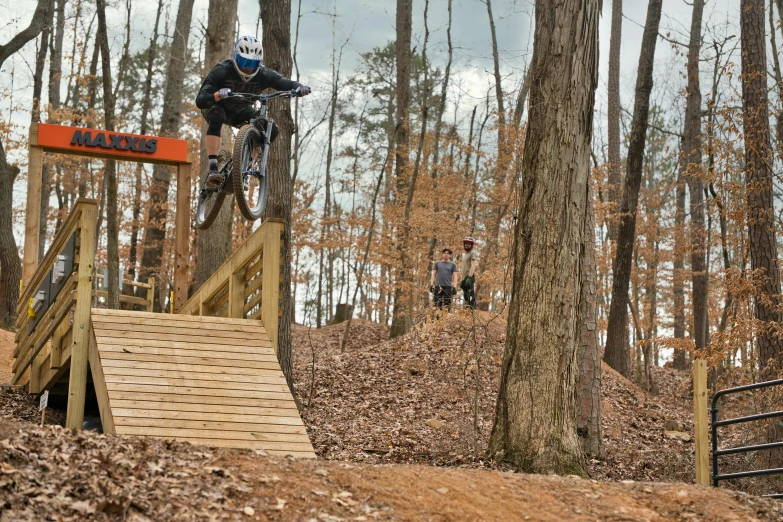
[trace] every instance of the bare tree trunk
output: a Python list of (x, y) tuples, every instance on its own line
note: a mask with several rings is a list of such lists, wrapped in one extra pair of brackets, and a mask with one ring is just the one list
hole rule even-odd
[[(151, 96), (153, 75), (154, 75), (153, 67), (157, 54), (158, 43), (157, 45), (159, 22), (164, 4), (163, 0), (159, 0), (153, 32), (147, 52), (146, 72), (141, 109), (139, 133), (143, 135), (148, 133), (148, 118), (152, 104)], [(128, 271), (129, 279), (134, 280), (136, 273), (138, 240), (140, 225), (142, 190), (142, 176), (143, 168), (140, 163), (136, 168), (134, 184), (134, 193), (129, 256), (128, 263)]]
[(642, 42), (636, 85), (636, 95), (628, 153), (627, 168), (621, 206), (622, 217), (619, 221), (616, 253), (613, 265), (613, 283), (604, 360), (613, 368), (626, 377), (630, 377), (627, 325), (628, 293), (636, 232), (636, 220), (639, 190), (642, 176), (650, 99), (653, 83), (653, 73), (654, 59), (662, 7), (662, 0), (649, 0), (647, 15)]
[(578, 371), (579, 332), (582, 321), (579, 308), (584, 271), (582, 250), (585, 232), (595, 89), (597, 85), (599, 1), (536, 0), (535, 44), (532, 65), (536, 78), (531, 87), (530, 114), (522, 167), (519, 216), (515, 232), (513, 289), (509, 312), (507, 337), (494, 425), (489, 443), (490, 456), (530, 472), (586, 475), (585, 463), (577, 433), (576, 378)]
[[(783, 340), (776, 329), (782, 320), (778, 308), (780, 301), (780, 274), (776, 262), (778, 257), (776, 244), (773, 199), (773, 179), (767, 92), (767, 66), (764, 15), (765, 5), (764, 0), (741, 0), (740, 9), (742, 56), (743, 127), (745, 136), (745, 174), (751, 265), (752, 270), (758, 272), (763, 280), (755, 300), (755, 317), (762, 324), (757, 334), (759, 368), (763, 369), (770, 364), (777, 366), (783, 353)], [(776, 375), (775, 366), (762, 373), (767, 379)]]
[[(676, 184), (676, 204), (674, 224), (673, 276), (673, 333), (675, 339), (684, 339), (685, 333), (684, 267), (685, 245), (685, 181), (683, 175), (685, 161), (684, 146), (680, 153), (680, 168)], [(679, 370), (687, 370), (686, 351), (682, 349), (675, 349), (673, 356), (673, 367)]]
[(38, 36), (51, 19), (51, 14), (54, 7), (54, 0), (38, 0), (32, 19), (27, 27), (15, 35), (5, 44), (0, 45), (0, 70), (6, 59), (19, 50), (27, 43)]
[[(48, 87), (49, 93), (49, 107), (48, 122), (56, 124), (60, 123), (59, 111), (61, 106), (62, 58), (64, 34), (65, 30), (65, 5), (68, 0), (58, 0), (55, 12), (56, 21), (50, 41), (50, 62)], [(63, 189), (61, 185), (63, 181), (61, 164), (57, 161), (54, 166), (56, 174), (54, 186), (58, 201), (58, 211), (55, 223), (55, 232), (58, 231), (63, 218), (63, 211), (68, 203), (67, 198), (70, 190), (63, 195)], [(51, 188), (42, 186), (42, 192), (47, 191), (45, 205), (48, 212), (48, 194)], [(43, 248), (39, 248), (39, 253), (44, 253)], [(42, 213), (44, 208), (44, 203), (42, 199)], [(46, 233), (42, 233), (40, 237), (44, 237)]]
[(18, 250), (13, 231), (13, 184), (19, 172), (19, 167), (8, 165), (3, 145), (0, 139), (0, 184), (5, 189), (0, 191), (0, 323), (9, 324), (15, 323), (16, 317), (16, 309), (19, 298), (19, 283), (22, 277), (22, 273)]
[[(180, 0), (175, 25), (166, 75), (166, 80), (159, 135), (173, 137), (178, 136), (183, 106), (182, 100), (185, 64), (188, 58), (188, 44), (194, 0)], [(157, 277), (157, 286), (161, 296), (167, 291), (160, 276), (168, 208), (168, 193), (171, 180), (171, 167), (156, 164), (153, 168), (153, 177), (149, 195), (148, 212), (145, 222), (142, 255), (139, 279), (144, 280), (153, 275)], [(160, 310), (160, 298), (154, 309)]]
[[(107, 306), (111, 309), (120, 309), (119, 266), (119, 215), (117, 193), (116, 160), (105, 160), (104, 182), (106, 186), (107, 244), (108, 291)], [(115, 100), (112, 88), (111, 59), (108, 42), (106, 19), (106, 0), (97, 0), (98, 31), (101, 44), (101, 53), (103, 88), (104, 121), (106, 130), (113, 131), (115, 123)]]
[[(621, 193), (621, 179), (620, 130), (620, 68), (623, 0), (612, 0), (612, 12), (609, 59), (607, 116), (608, 124), (608, 150), (609, 168), (607, 194), (608, 200), (611, 205), (610, 214), (614, 214), (618, 209)], [(616, 218), (610, 215), (608, 226), (609, 239), (613, 241), (617, 239), (618, 224)]]
[(702, 15), (704, 7), (704, 0), (694, 0), (688, 56), (687, 74), (688, 78), (683, 149), (682, 153), (687, 157), (687, 168), (683, 174), (687, 182), (689, 190), (691, 223), (690, 228), (692, 284), (693, 325), (692, 332), (697, 350), (703, 350), (707, 344), (709, 323), (708, 318), (708, 279), (706, 261), (706, 250), (705, 210), (701, 131), (701, 98), (699, 75)]
[[(215, 221), (209, 229), (199, 231), (197, 243), (198, 250), (193, 287), (198, 288), (213, 274), (232, 253), (232, 233), (234, 200), (233, 196), (226, 199)], [(238, 0), (209, 0), (209, 20), (206, 36), (205, 64), (207, 68), (230, 55), (234, 40), (234, 31), (226, 28), (233, 28), (237, 14)], [(208, 166), (208, 159), (205, 146), (206, 122), (202, 122), (202, 141), (200, 173), (206, 173)], [(231, 149), (231, 132), (225, 125), (222, 134), (222, 148)]]
[(600, 401), (602, 373), (601, 360), (597, 323), (597, 303), (594, 210), (592, 189), (589, 183), (585, 216), (585, 225), (583, 249), (583, 277), (580, 298), (579, 310), (580, 318), (578, 344), (578, 359), (579, 373), (577, 383), (577, 432), (582, 443), (583, 452), (600, 457), (603, 453), (602, 427)]
[[(33, 80), (33, 105), (31, 113), (31, 123), (35, 123), (40, 122), (42, 88), (43, 84), (43, 73), (45, 65), (49, 43), (51, 39), (52, 19), (53, 12), (51, 10), (48, 14), (50, 17), (44, 26), (41, 32), (41, 42), (36, 56), (35, 71)], [(40, 262), (46, 253), (45, 248), (48, 219), (49, 201), (50, 189), (51, 189), (49, 164), (43, 163), (41, 171), (42, 180), (40, 209), (39, 220), (39, 240), (38, 261)]]
[[(293, 387), (292, 366), (293, 357), (292, 350), (291, 325), (295, 302), (291, 292), (291, 260), (292, 256), (291, 217), (293, 188), (291, 176), (291, 144), (294, 128), (289, 100), (281, 99), (271, 105), (272, 115), (280, 127), (279, 136), (271, 147), (268, 161), (270, 177), (270, 186), (275, 187), (270, 193), (263, 218), (269, 217), (280, 218), (285, 221), (285, 231), (282, 243), (282, 276), (280, 296), (281, 318), (279, 322), (277, 335), (278, 345), (278, 359), (289, 386)], [(261, 15), (264, 31), (262, 43), (265, 50), (265, 63), (287, 77), (291, 76), (293, 67), (291, 52), (291, 0), (279, 0), (274, 2), (261, 1)]]
[[(774, 14), (774, 2), (770, 2), (769, 13), (770, 40), (772, 51), (774, 78), (778, 92), (779, 106), (776, 116), (775, 134), (779, 153), (783, 158), (783, 75), (778, 54), (779, 48), (776, 42), (776, 30)], [(778, 12), (779, 17), (783, 20), (783, 0), (777, 0)]]
[[(396, 83), (395, 174), (398, 203), (403, 194), (408, 194), (409, 182), (408, 177), (410, 125), (409, 116), (411, 97), (410, 85), (412, 56), (411, 49), (412, 15), (412, 0), (397, 0), (395, 53), (396, 59)], [(390, 337), (395, 337), (406, 334), (410, 330), (412, 318), (408, 316), (408, 310), (404, 303), (403, 294), (407, 294), (413, 289), (404, 290), (408, 267), (401, 264), (396, 275), (394, 290), (394, 305)], [(397, 231), (397, 244), (401, 246), (408, 231), (400, 227)], [(401, 262), (405, 262), (405, 254), (402, 248), (398, 245), (398, 254)]]

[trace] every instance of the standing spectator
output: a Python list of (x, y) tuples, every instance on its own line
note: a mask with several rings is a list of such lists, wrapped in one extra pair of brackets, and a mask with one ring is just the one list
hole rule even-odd
[(463, 246), (464, 250), (461, 261), (461, 270), (463, 277), (459, 287), (463, 290), (464, 301), (466, 308), (476, 310), (475, 277), (475, 272), (477, 268), (479, 255), (474, 246), (476, 241), (471, 237), (467, 237), (463, 239)]
[(444, 309), (451, 310), (452, 297), (456, 293), (458, 269), (457, 265), (451, 261), (453, 253), (449, 248), (442, 249), (442, 260), (435, 263), (431, 275), (431, 284), (430, 291), (433, 292), (435, 305), (438, 309)]

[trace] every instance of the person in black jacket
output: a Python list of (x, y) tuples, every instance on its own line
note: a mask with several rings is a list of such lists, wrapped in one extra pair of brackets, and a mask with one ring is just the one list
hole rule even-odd
[(209, 168), (205, 184), (213, 186), (223, 181), (217, 169), (217, 160), (221, 142), (221, 129), (223, 124), (237, 126), (249, 121), (255, 114), (255, 108), (245, 101), (230, 98), (231, 93), (258, 94), (269, 88), (280, 90), (296, 90), (300, 97), (311, 93), (310, 87), (288, 79), (272, 69), (263, 67), (263, 50), (260, 40), (250, 36), (242, 36), (235, 42), (232, 58), (220, 62), (212, 69), (203, 82), (196, 99), (197, 106), (208, 123), (206, 146), (209, 162)]

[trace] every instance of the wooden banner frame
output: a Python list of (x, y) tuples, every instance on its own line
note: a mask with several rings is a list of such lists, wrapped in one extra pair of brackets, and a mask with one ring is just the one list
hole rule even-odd
[(39, 260), (40, 221), (43, 163), (43, 153), (48, 152), (123, 161), (164, 164), (177, 167), (177, 188), (175, 224), (174, 308), (180, 309), (188, 299), (188, 279), (191, 175), (192, 161), (187, 140), (176, 139), (39, 123), (34, 123), (30, 125), (29, 144), (29, 155), (23, 267), (23, 286), (27, 285), (37, 268)]

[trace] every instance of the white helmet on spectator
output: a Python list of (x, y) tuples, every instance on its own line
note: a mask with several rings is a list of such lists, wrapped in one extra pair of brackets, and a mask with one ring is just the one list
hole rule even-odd
[(232, 61), (237, 71), (245, 82), (249, 81), (259, 72), (263, 59), (263, 50), (261, 42), (253, 36), (241, 36), (235, 43), (233, 50)]

